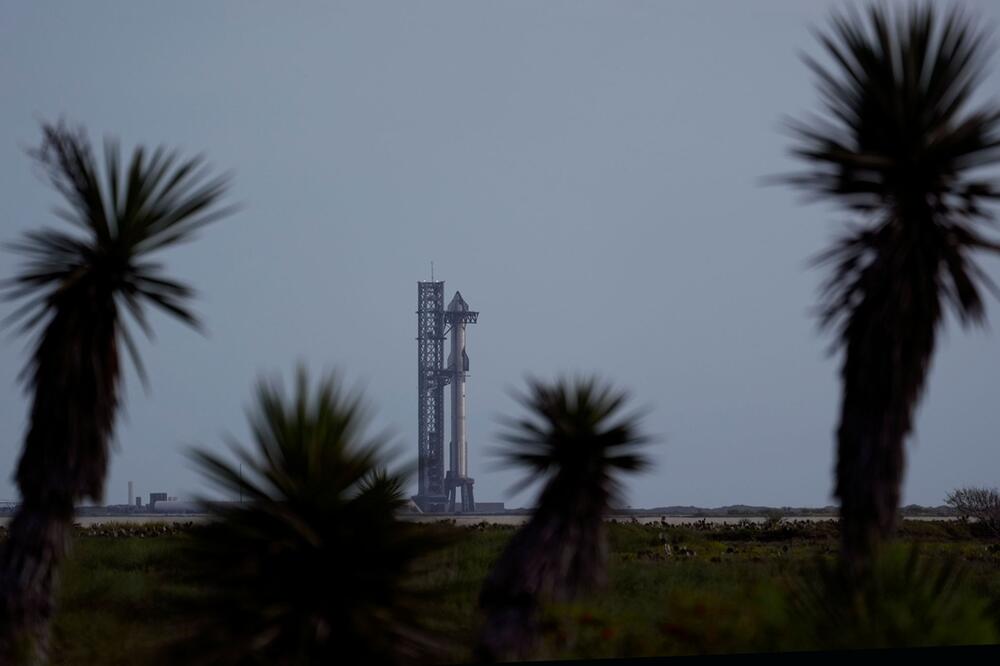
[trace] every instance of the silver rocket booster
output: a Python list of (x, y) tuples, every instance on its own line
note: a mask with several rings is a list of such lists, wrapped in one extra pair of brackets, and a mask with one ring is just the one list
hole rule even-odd
[(466, 352), (466, 318), (465, 313), (469, 313), (469, 306), (457, 291), (447, 308), (452, 326), (450, 335), (451, 345), (447, 366), (452, 373), (451, 384), (451, 425), (450, 470), (453, 476), (459, 479), (468, 478), (468, 448), (466, 422), (466, 374), (469, 369), (469, 358)]

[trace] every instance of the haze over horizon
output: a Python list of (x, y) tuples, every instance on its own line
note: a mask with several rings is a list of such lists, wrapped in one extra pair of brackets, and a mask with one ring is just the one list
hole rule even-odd
[[(674, 2), (420, 3), (298, 3), (293, 7), (253, 2), (5, 4), (0, 9), (0, 81), (6, 94), (0, 134), (0, 242), (11, 242), (27, 229), (63, 224), (50, 212), (57, 200), (23, 151), (40, 142), (39, 118), (85, 126), (97, 148), (106, 134), (132, 145), (178, 147), (185, 156), (203, 152), (219, 171), (232, 170), (237, 214), (204, 230), (195, 242), (160, 255), (172, 275), (193, 285), (208, 337), (154, 314), (155, 341), (140, 343), (152, 390), (144, 392), (130, 365), (105, 500), (123, 504), (129, 479), (144, 497), (157, 490), (187, 498), (203, 489), (182, 452), (193, 443), (223, 450), (226, 433), (246, 442), (245, 410), (261, 373), (290, 381), (295, 362), (343, 371), (348, 384), (362, 384), (374, 413), (373, 431), (390, 428), (407, 462), (416, 458), (416, 281), (428, 279), (431, 260), (449, 298), (458, 289), (481, 318), (468, 332), (470, 469), (478, 500), (530, 505), (531, 494), (507, 495), (516, 475), (495, 469), (488, 452), (497, 445), (497, 416), (519, 411), (507, 391), (522, 387), (524, 377), (595, 373), (632, 392), (635, 406), (649, 407), (644, 429), (663, 438), (654, 453), (656, 468), (631, 482), (626, 502), (634, 506), (697, 505), (823, 506), (831, 503), (834, 428), (839, 404), (838, 357), (827, 355), (831, 337), (818, 332), (812, 312), (821, 275), (806, 262), (827, 244), (846, 216), (830, 208), (805, 204), (787, 187), (761, 185), (763, 177), (795, 170), (780, 119), (818, 108), (818, 97), (798, 53), (820, 54), (809, 27), (822, 26), (838, 2), (763, 0), (752, 3), (689, 0)], [(959, 484), (997, 485), (1000, 380), (997, 329), (964, 331), (948, 319), (911, 440), (903, 504), (937, 505)], [(23, 442), (28, 401), (17, 381), (29, 340), (5, 330), (0, 348), (0, 499), (16, 498), (11, 475)], [(1000, 4), (961, 2), (996, 24)], [(16, 256), (0, 253), (0, 280), (15, 272)], [(991, 87), (1000, 90), (1000, 56), (994, 56)], [(1000, 281), (1000, 264), (985, 259), (987, 274)], [(1000, 303), (989, 301), (989, 318), (1000, 323)]]

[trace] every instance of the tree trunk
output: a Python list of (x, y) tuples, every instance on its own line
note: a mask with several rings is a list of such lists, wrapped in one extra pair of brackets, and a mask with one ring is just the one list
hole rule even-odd
[(53, 597), (58, 566), (67, 549), (69, 532), (72, 524), (72, 502), (59, 507), (46, 507), (24, 504), (17, 511), (10, 525), (8, 538), (0, 554), (0, 664), (27, 664), (44, 663), (48, 658), (49, 629), (54, 607)]
[(524, 660), (533, 652), (540, 632), (540, 599), (545, 589), (551, 589), (553, 580), (556, 576), (557, 544), (552, 542), (559, 538), (553, 526), (536, 514), (525, 527), (518, 531), (501, 554), (488, 575), (480, 592), (479, 605), (485, 617), (483, 626), (475, 652), (475, 660), (487, 663), (509, 659)]
[(896, 526), (901, 489), (905, 468), (905, 443), (912, 429), (913, 414), (924, 388), (934, 347), (935, 333), (940, 317), (939, 287), (934, 272), (921, 263), (921, 253), (910, 249), (878, 262), (867, 277), (871, 287), (852, 313), (845, 332), (847, 342), (842, 370), (843, 398), (837, 436), (836, 495), (840, 502), (842, 554), (849, 571), (856, 577), (868, 571), (881, 541), (892, 535)]
[(867, 571), (881, 541), (891, 535), (895, 528), (905, 461), (905, 436), (898, 429), (886, 427), (863, 409), (850, 409), (845, 407), (838, 433), (838, 455), (836, 495), (840, 501), (842, 554), (849, 569), (860, 576)]
[(116, 312), (114, 303), (84, 284), (83, 293), (65, 292), (44, 332), (29, 367), (30, 383), (34, 391), (29, 426), (15, 476), (22, 500), (0, 554), (0, 664), (19, 663), (15, 658), (24, 657), (28, 663), (43, 662), (47, 653), (49, 626), (53, 613), (57, 570), (68, 545), (76, 498), (101, 499), (107, 467), (108, 451), (118, 399), (119, 366), (117, 353)]
[[(603, 520), (606, 493), (602, 490), (585, 493), (571, 493), (564, 490), (566, 484), (556, 483), (545, 491), (531, 520), (512, 538), (484, 582), (480, 597), (480, 608), (484, 611), (485, 621), (475, 653), (476, 660), (488, 663), (503, 660), (529, 658), (536, 648), (541, 631), (540, 616), (542, 601), (564, 601), (574, 597), (585, 589), (605, 583), (607, 548)], [(558, 506), (552, 506), (558, 498)]]

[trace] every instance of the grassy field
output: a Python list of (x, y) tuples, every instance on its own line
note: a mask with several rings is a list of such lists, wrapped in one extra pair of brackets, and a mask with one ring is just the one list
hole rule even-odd
[[(810, 584), (815, 586), (817, 559), (829, 559), (836, 546), (835, 523), (670, 526), (617, 523), (610, 526), (611, 563), (609, 588), (575, 604), (547, 609), (545, 641), (538, 658), (632, 656), (787, 650), (835, 647), (837, 639), (852, 640), (838, 629), (820, 630), (826, 602), (809, 601)], [(166, 664), (163, 648), (184, 624), (177, 599), (197, 592), (197, 584), (179, 553), (187, 537), (185, 527), (157, 526), (81, 528), (63, 573), (58, 615), (54, 631), (54, 664)], [(973, 535), (969, 526), (956, 522), (903, 521), (900, 543), (919, 547), (925, 561), (935, 565), (951, 562), (963, 571), (955, 593), (959, 631), (934, 625), (896, 643), (995, 642), (1000, 628), (1000, 542)], [(424, 583), (447, 590), (426, 612), (456, 642), (455, 661), (465, 660), (479, 621), (475, 603), (480, 582), (514, 529), (510, 527), (481, 526), (458, 529), (462, 541), (437, 556)]]

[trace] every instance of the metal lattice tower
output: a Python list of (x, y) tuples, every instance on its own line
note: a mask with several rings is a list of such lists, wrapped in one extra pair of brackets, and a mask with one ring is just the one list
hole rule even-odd
[(444, 353), (444, 282), (440, 281), (418, 282), (418, 329), (417, 333), (418, 349), (418, 493), (414, 500), (423, 511), (443, 510), (446, 499), (444, 483), (444, 387), (448, 379), (443, 371)]

